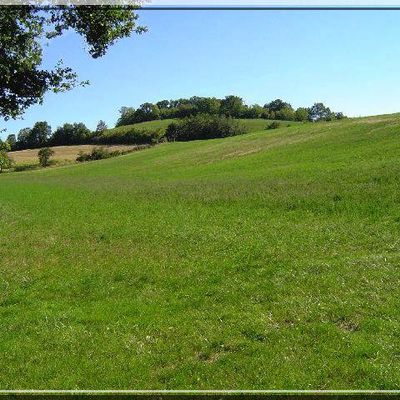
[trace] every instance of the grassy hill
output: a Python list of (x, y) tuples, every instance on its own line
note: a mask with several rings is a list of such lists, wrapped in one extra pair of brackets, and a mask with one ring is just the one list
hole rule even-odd
[(133, 128), (147, 130), (160, 130), (164, 133), (170, 123), (174, 121), (173, 119), (166, 119), (164, 120), (158, 120), (139, 123), (131, 125), (127, 125), (115, 128), (108, 129), (105, 133), (109, 135), (114, 134), (119, 135), (117, 134), (122, 134), (127, 130), (129, 130)]
[[(174, 119), (166, 119), (164, 120), (160, 120), (144, 122), (131, 125), (123, 126), (116, 128), (108, 129), (107, 132), (108, 135), (115, 134), (123, 134), (127, 130), (132, 129), (133, 126), (138, 129), (151, 130), (155, 130), (159, 129), (164, 133), (170, 123), (174, 121)], [(247, 128), (249, 132), (264, 130), (273, 120), (257, 119), (241, 119), (242, 124)], [(293, 125), (299, 124), (298, 122), (292, 121), (279, 121), (282, 126)]]
[(399, 389), (400, 377), (398, 366), (400, 315), (399, 299), (400, 169), (400, 115), (389, 115), (336, 122), (299, 125), (224, 139), (168, 144), (116, 158), (79, 165), (0, 176), (0, 314), (0, 355), (1, 363), (0, 386), (4, 389), (356, 389)]
[[(128, 151), (135, 148), (135, 145), (125, 145), (121, 144), (113, 145), (103, 145), (79, 145), (57, 146), (52, 147), (54, 154), (51, 158), (58, 165), (64, 165), (75, 161), (80, 151), (88, 153), (94, 148), (100, 146), (107, 148), (111, 151), (115, 150)], [(164, 133), (168, 126), (175, 119), (168, 119), (166, 120), (161, 120), (145, 122), (132, 125), (123, 126), (106, 130), (105, 136), (118, 136), (123, 135), (134, 128), (141, 130), (146, 130), (150, 131), (159, 130)], [(38, 160), (38, 153), (39, 149), (32, 149), (13, 151), (9, 153), (16, 167), (39, 167)], [(262, 119), (242, 119), (241, 122), (246, 128), (249, 133), (266, 129), (267, 125), (273, 121)], [(299, 122), (287, 121), (278, 121), (281, 126), (287, 126), (297, 124)]]

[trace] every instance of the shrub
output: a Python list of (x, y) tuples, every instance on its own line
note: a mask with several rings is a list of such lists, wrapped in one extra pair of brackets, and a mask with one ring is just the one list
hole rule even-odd
[(45, 148), (40, 149), (38, 153), (39, 163), (42, 167), (46, 167), (50, 165), (50, 158), (53, 154), (54, 156), (54, 151), (50, 148), (49, 147), (45, 147)]
[(276, 121), (274, 121), (272, 122), (268, 125), (266, 129), (278, 129), (281, 125), (281, 123)]
[(14, 167), (14, 172), (20, 172), (34, 170), (39, 168), (40, 167), (36, 164), (19, 164)]
[(339, 112), (335, 114), (335, 118), (339, 120), (346, 118), (346, 116), (341, 112)]
[(166, 136), (169, 141), (185, 141), (220, 138), (238, 135), (245, 133), (245, 129), (240, 122), (230, 117), (204, 114), (199, 114), (195, 116), (188, 117), (180, 121), (174, 122), (169, 125), (166, 132)]
[(80, 150), (76, 159), (77, 162), (82, 162), (89, 161), (90, 159), (90, 154), (86, 153), (85, 153), (81, 150)]
[(91, 153), (85, 153), (81, 150), (78, 154), (78, 156), (76, 159), (77, 162), (81, 162), (97, 160), (105, 159), (117, 156), (122, 154), (122, 152), (118, 151), (114, 151), (110, 152), (106, 149), (103, 147), (96, 147), (92, 149)]
[(85, 153), (82, 151), (79, 152), (76, 161), (78, 162), (82, 162), (98, 160), (105, 159), (122, 155), (136, 151), (142, 150), (151, 147), (151, 145), (139, 145), (132, 148), (125, 150), (119, 150), (109, 151), (103, 147), (94, 147), (90, 153)]
[(115, 156), (120, 155), (120, 153), (121, 152), (117, 151), (110, 152), (103, 147), (98, 147), (94, 148), (93, 148), (91, 153), (90, 156), (91, 160), (99, 160), (109, 158)]

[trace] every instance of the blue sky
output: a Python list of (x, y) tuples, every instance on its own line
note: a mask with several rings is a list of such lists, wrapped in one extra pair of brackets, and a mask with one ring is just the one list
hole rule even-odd
[(278, 97), (288, 101), (295, 107), (306, 106), (322, 101), (336, 111), (344, 111), (348, 116), (370, 115), (400, 111), (400, 36), (399, 11), (140, 11), (140, 21), (149, 27), (149, 33), (121, 40), (111, 48), (104, 58), (92, 60), (85, 51), (83, 40), (71, 33), (52, 41), (45, 51), (45, 65), (51, 67), (61, 58), (79, 74), (80, 80), (90, 79), (90, 86), (75, 89), (71, 92), (47, 95), (42, 106), (32, 106), (25, 114), (23, 120), (0, 121), (0, 128), (7, 128), (5, 135), (33, 125), (36, 121), (47, 120), (54, 129), (65, 122), (83, 122), (93, 129), (101, 118), (111, 127), (118, 118), (118, 111), (121, 106), (138, 106), (143, 102), (197, 95), (222, 97), (231, 94), (241, 95), (248, 104), (262, 104)]

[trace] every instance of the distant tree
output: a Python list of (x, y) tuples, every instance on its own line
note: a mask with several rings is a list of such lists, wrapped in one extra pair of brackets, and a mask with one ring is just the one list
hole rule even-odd
[(246, 117), (251, 119), (262, 118), (263, 113), (264, 111), (263, 107), (257, 104), (254, 104), (248, 108), (248, 112)]
[(197, 108), (192, 104), (186, 103), (182, 103), (175, 109), (174, 116), (176, 118), (185, 118), (196, 114), (197, 112)]
[(88, 5), (76, 5), (41, 7), (31, 5), (14, 7), (6, 6), (0, 6), (0, 114), (5, 119), (18, 117), (31, 105), (42, 102), (44, 96), (47, 91), (59, 92), (71, 89), (78, 84), (76, 75), (71, 68), (63, 66), (60, 61), (52, 70), (43, 69), (43, 46), (46, 41), (61, 35), (66, 31), (71, 29), (84, 38), (88, 46), (89, 53), (94, 59), (103, 56), (106, 52), (109, 46), (119, 39), (128, 36), (133, 32), (140, 33), (144, 32), (145, 28), (136, 26), (137, 14), (133, 2), (133, 7), (115, 7)]
[(97, 125), (96, 129), (96, 133), (101, 133), (108, 129), (107, 124), (104, 122), (106, 121), (100, 120)]
[(155, 104), (159, 107), (160, 111), (162, 109), (166, 109), (170, 107), (170, 103), (169, 100), (163, 100), (158, 102)]
[(244, 104), (243, 99), (237, 96), (231, 95), (230, 96), (226, 96), (221, 102), (221, 108), (220, 110), (221, 114), (235, 118), (239, 118), (241, 115), (244, 108)]
[(193, 96), (187, 100), (188, 104), (190, 104), (196, 107), (197, 108), (198, 103), (201, 102), (202, 99), (204, 99), (204, 97), (197, 96)]
[(49, 124), (45, 121), (36, 122), (33, 128), (24, 128), (19, 131), (16, 146), (19, 149), (35, 148), (40, 147), (46, 145), (47, 142), (51, 134), (51, 128)]
[(275, 114), (285, 108), (289, 108), (292, 109), (292, 106), (288, 103), (280, 99), (277, 99), (273, 101), (264, 105), (264, 108), (268, 110), (268, 111), (271, 115), (271, 119), (273, 119), (275, 118)]
[(309, 119), (309, 110), (308, 108), (300, 107), (295, 112), (295, 120), (298, 121), (308, 121)]
[(180, 99), (170, 101), (171, 105), (175, 108), (177, 108), (183, 105), (193, 105), (193, 97), (192, 100), (185, 98), (178, 98)]
[(120, 108), (120, 116), (116, 124), (116, 127), (122, 126), (131, 125), (135, 123), (135, 109), (131, 107), (125, 107), (125, 106)]
[(346, 117), (342, 112), (338, 112), (335, 114), (335, 118), (339, 120), (346, 118)]
[(29, 148), (30, 139), (31, 133), (31, 128), (24, 128), (20, 130), (17, 137), (17, 148), (20, 149), (24, 149)]
[(295, 113), (292, 107), (290, 105), (284, 107), (278, 111), (275, 112), (275, 118), (281, 120), (291, 121), (295, 119)]
[(263, 110), (260, 117), (264, 119), (270, 119), (270, 114), (268, 110), (263, 107)]
[(322, 103), (315, 103), (309, 110), (309, 119), (312, 121), (330, 121), (334, 116), (329, 107), (327, 107)]
[(178, 107), (180, 103), (179, 104), (179, 100), (175, 100), (171, 99), (169, 102), (169, 108), (176, 108)]
[[(181, 101), (182, 99), (177, 100), (171, 99), (169, 102), (169, 108), (177, 108), (181, 103)], [(186, 104), (189, 102), (185, 99), (183, 99), (185, 104)]]
[(17, 140), (16, 141), (16, 136), (15, 134), (11, 134), (7, 136), (6, 142), (8, 142), (12, 151), (15, 150), (16, 150)]
[(73, 124), (67, 123), (60, 127), (54, 132), (50, 142), (53, 145), (65, 145), (82, 144), (88, 142), (91, 136), (91, 131), (82, 123), (75, 123)]
[(164, 100), (156, 104), (160, 110), (160, 119), (177, 118), (184, 118), (184, 117), (196, 114), (197, 109), (195, 104), (197, 100), (202, 98), (196, 96), (189, 99), (182, 98), (174, 100)]
[(198, 98), (198, 99), (195, 105), (199, 113), (208, 114), (217, 114), (220, 112), (221, 104), (221, 100), (218, 99), (214, 97), (205, 97), (201, 98)]
[(148, 103), (143, 104), (136, 110), (134, 115), (135, 123), (137, 123), (149, 121), (156, 120), (160, 119), (160, 111), (159, 107), (155, 104), (146, 102)]
[(159, 106), (160, 112), (160, 119), (164, 119), (175, 118), (176, 116), (177, 109), (173, 108), (160, 108)]
[(11, 149), (11, 148), (8, 142), (4, 142), (0, 140), (0, 173), (2, 173), (3, 169), (7, 169), (11, 167), (12, 161), (8, 154), (8, 153)]
[(50, 165), (50, 158), (53, 154), (54, 156), (54, 152), (51, 148), (47, 147), (43, 147), (45, 148), (41, 148), (38, 153), (39, 163), (42, 167), (46, 167)]
[(44, 146), (47, 142), (48, 139), (51, 135), (51, 127), (46, 121), (42, 121), (40, 122), (36, 122), (33, 127), (30, 131), (29, 140), (29, 146), (32, 147), (40, 147)]

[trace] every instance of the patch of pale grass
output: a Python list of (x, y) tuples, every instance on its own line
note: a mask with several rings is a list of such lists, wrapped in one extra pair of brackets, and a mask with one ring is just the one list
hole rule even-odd
[[(97, 145), (74, 145), (72, 146), (58, 146), (52, 147), (54, 154), (52, 157), (53, 160), (60, 161), (75, 161), (80, 151), (86, 153), (90, 153), (92, 149), (99, 146)], [(38, 161), (38, 153), (39, 149), (28, 149), (25, 150), (10, 152), (10, 155), (16, 164), (23, 164), (32, 163)], [(110, 145), (108, 146), (101, 146), (106, 148), (111, 151), (128, 151), (137, 147), (133, 145)]]

